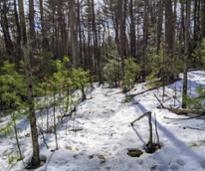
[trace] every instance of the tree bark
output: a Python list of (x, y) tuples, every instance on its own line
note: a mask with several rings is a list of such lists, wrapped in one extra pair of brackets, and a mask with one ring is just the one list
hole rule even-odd
[(201, 32), (203, 39), (205, 36), (205, 0), (203, 0), (202, 5), (203, 3), (201, 13), (202, 13), (201, 26)]
[(74, 66), (79, 66), (78, 45), (78, 37), (77, 32), (78, 34), (77, 25), (77, 17), (76, 8), (76, 4), (75, 0), (71, 0), (70, 3), (70, 17), (69, 15), (70, 20), (70, 24), (71, 28), (70, 27), (71, 39), (71, 47), (72, 57), (72, 61)]
[(135, 22), (135, 18), (133, 8), (133, 0), (130, 0), (130, 44), (131, 56), (135, 58), (136, 58), (136, 35)]
[(33, 91), (32, 75), (32, 71), (30, 59), (30, 49), (27, 41), (26, 28), (25, 21), (24, 8), (24, 4), (23, 0), (18, 0), (19, 9), (19, 13), (21, 30), (21, 36), (23, 37), (21, 43), (22, 52), (22, 56), (24, 60), (24, 67), (26, 76), (27, 90), (27, 101), (29, 109), (29, 117), (31, 130), (32, 142), (33, 150), (33, 154), (31, 163), (33, 167), (38, 168), (36, 167), (40, 166), (40, 161), (38, 137), (38, 132), (36, 124), (36, 119), (34, 106)]
[(94, 57), (96, 65), (96, 70), (98, 77), (99, 82), (102, 83), (101, 66), (101, 60), (100, 51), (98, 45), (98, 35), (96, 23), (95, 7), (94, 1), (95, 0), (91, 0), (91, 4), (92, 18), (92, 25), (93, 39), (94, 53)]
[(160, 0), (158, 2), (158, 9), (157, 24), (157, 49), (158, 53), (159, 53), (161, 41), (162, 30), (163, 16), (163, 10), (164, 12), (163, 7), (163, 2), (164, 1)]
[(14, 2), (14, 10), (15, 20), (17, 32), (16, 47), (17, 45), (16, 50), (16, 61), (17, 65), (18, 65), (21, 59), (21, 45), (20, 47), (21, 39), (21, 30), (19, 21), (19, 17), (18, 13), (17, 8), (16, 0), (12, 1)]
[(188, 60), (190, 53), (189, 55), (189, 50), (190, 46), (189, 48), (190, 34), (190, 16), (191, 6), (191, 2), (192, 1), (188, 0), (186, 2), (186, 12), (185, 29), (185, 46), (184, 63), (184, 70), (183, 75), (184, 73), (183, 84), (182, 101), (182, 108), (186, 108), (187, 107), (186, 100), (187, 95), (188, 79), (188, 73), (187, 75), (188, 69)]
[(9, 11), (9, 8), (6, 0), (3, 0), (3, 4), (1, 5), (0, 3), (0, 22), (3, 34), (5, 44), (7, 53), (9, 54), (7, 55), (11, 55), (9, 56), (13, 55), (14, 46), (12, 41), (11, 38), (9, 30), (9, 23), (7, 15)]
[(48, 51), (50, 50), (49, 46), (49, 42), (47, 36), (47, 32), (45, 23), (44, 10), (43, 2), (44, 2), (43, 0), (39, 0), (40, 17), (41, 26), (42, 40), (42, 48), (48, 50)]
[(21, 32), (22, 39), (21, 40), (25, 46), (26, 43), (27, 45), (27, 40), (26, 25), (25, 20), (24, 9), (24, 5), (23, 0), (18, 0), (19, 15), (20, 20)]
[(146, 63), (146, 52), (148, 44), (148, 35), (149, 19), (148, 13), (149, 9), (149, 0), (145, 0), (144, 3), (144, 9), (143, 24), (143, 48), (142, 63), (142, 81), (144, 81), (146, 76), (146, 71), (145, 67)]
[(173, 53), (173, 41), (174, 35), (173, 37), (174, 28), (174, 24), (173, 26), (174, 20), (172, 6), (172, 0), (164, 0), (165, 8), (165, 39), (167, 50), (167, 55), (169, 55), (171, 57)]
[(35, 23), (34, 16), (35, 18), (34, 14), (35, 16), (34, 5), (34, 0), (29, 0), (29, 19), (30, 33), (30, 38), (32, 47), (36, 47), (36, 38), (35, 27)]
[(18, 150), (19, 152), (20, 160), (24, 159), (23, 158), (23, 156), (21, 150), (19, 141), (17, 128), (16, 123), (15, 115), (13, 111), (12, 114), (12, 118), (14, 126), (15, 137), (17, 145)]

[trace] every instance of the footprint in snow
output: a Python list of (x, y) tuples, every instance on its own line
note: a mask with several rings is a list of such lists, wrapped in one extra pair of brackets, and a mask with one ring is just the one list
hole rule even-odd
[(182, 166), (186, 165), (185, 164), (185, 160), (184, 162), (182, 159), (178, 159), (177, 158), (176, 163)]
[(176, 163), (172, 163), (170, 166), (171, 170), (176, 171), (178, 171), (180, 169), (180, 165), (179, 165)]

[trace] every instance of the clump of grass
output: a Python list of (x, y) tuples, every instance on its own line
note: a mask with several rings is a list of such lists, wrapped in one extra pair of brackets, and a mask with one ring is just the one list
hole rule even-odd
[(124, 101), (122, 102), (127, 103), (128, 103), (132, 101), (135, 96), (136, 95), (126, 95)]
[(0, 136), (6, 136), (11, 135), (11, 134), (13, 131), (12, 121), (11, 123), (10, 121), (7, 125), (1, 128), (0, 129)]
[(17, 154), (11, 154), (13, 155), (8, 155), (8, 161), (9, 165), (11, 165), (15, 163), (16, 163), (16, 162), (21, 160), (21, 157)]
[(200, 145), (196, 143), (193, 143), (189, 146), (192, 147), (198, 147)]
[[(4, 127), (0, 128), (0, 136), (8, 136), (12, 134), (13, 132), (14, 127), (13, 126), (13, 121), (11, 121), (7, 123)], [(27, 111), (22, 111), (17, 113), (16, 111), (15, 118), (17, 120), (18, 120), (22, 119), (25, 115), (26, 117)]]

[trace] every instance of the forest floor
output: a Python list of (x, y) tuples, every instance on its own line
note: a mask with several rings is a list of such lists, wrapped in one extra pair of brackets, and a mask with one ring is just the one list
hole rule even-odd
[[(59, 150), (51, 152), (55, 147), (54, 134), (46, 134), (44, 135), (49, 148), (48, 150), (41, 137), (40, 139), (41, 155), (47, 157), (46, 163), (40, 168), (35, 171), (205, 171), (205, 117), (195, 118), (190, 118), (187, 116), (180, 116), (172, 113), (164, 109), (158, 109), (159, 104), (154, 95), (156, 94), (161, 100), (162, 88), (156, 89), (134, 97), (130, 102), (125, 102), (125, 96), (120, 89), (111, 89), (104, 86), (95, 86), (94, 90), (88, 95), (86, 100), (78, 106), (75, 115), (71, 118), (66, 118), (59, 126), (57, 132), (58, 136)], [(0, 171), (5, 171), (9, 170), (18, 171), (22, 171), (23, 165), (21, 161), (12, 165), (7, 164), (10, 157), (16, 153), (16, 143), (13, 135), (8, 137), (0, 137)], [(148, 142), (149, 133), (148, 128), (148, 119), (145, 117), (135, 123), (134, 128), (129, 124), (147, 111), (151, 110), (154, 124), (156, 119), (160, 142), (163, 146), (153, 154), (146, 153), (143, 149), (144, 144)], [(18, 128), (22, 130), (19, 133), (22, 151), (25, 157), (24, 162), (31, 156), (31, 144), (29, 132), (29, 124), (25, 118), (17, 122)], [(166, 97), (165, 95), (166, 106), (174, 105), (174, 90), (176, 87), (178, 100), (175, 101), (175, 106), (180, 106), (182, 81), (178, 81), (170, 85), (165, 88)], [(205, 72), (199, 71), (189, 72), (189, 93), (195, 96), (195, 88), (200, 85), (205, 87)], [(134, 148), (141, 149), (144, 153), (138, 158), (128, 156), (127, 153), (130, 148)], [(139, 84), (128, 94), (135, 94), (146, 89), (145, 84)], [(44, 115), (38, 115), (38, 124), (45, 124)], [(1, 118), (0, 128), (9, 118)], [(155, 142), (156, 137), (154, 133)]]

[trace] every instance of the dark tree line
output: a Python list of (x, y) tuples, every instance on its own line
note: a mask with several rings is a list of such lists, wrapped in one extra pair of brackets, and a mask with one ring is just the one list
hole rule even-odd
[[(161, 42), (165, 43), (166, 51), (167, 55), (172, 56), (177, 53), (185, 53), (186, 31), (188, 29), (190, 34), (189, 45), (190, 54), (200, 41), (205, 36), (205, 16), (204, 12), (205, 6), (205, 2), (201, 0), (180, 1), (174, 0), (146, 0), (142, 1), (134, 0), (120, 0), (116, 1), (110, 0), (103, 0), (98, 3), (93, 0), (74, 0), (68, 1), (64, 0), (60, 1), (54, 0), (40, 0), (38, 1), (28, 0), (28, 7), (24, 8), (24, 22), (21, 18), (22, 13), (20, 1), (14, 0), (2, 0), (0, 8), (1, 12), (1, 21), (2, 43), (6, 46), (0, 50), (3, 52), (2, 58), (9, 58), (16, 63), (20, 62), (21, 57), (19, 49), (21, 38), (25, 42), (28, 37), (32, 50), (33, 56), (38, 56), (41, 51), (47, 51), (52, 52), (54, 58), (61, 58), (65, 55), (71, 56), (73, 65), (82, 67), (88, 69), (100, 79), (103, 65), (105, 61), (107, 50), (111, 43), (115, 44), (123, 66), (123, 59), (131, 56), (135, 58), (144, 65), (146, 65), (145, 56), (147, 48), (154, 47), (159, 51)], [(23, 29), (22, 34), (20, 27), (22, 24), (27, 26), (29, 29)], [(189, 21), (187, 26), (187, 15), (189, 15)], [(142, 71), (144, 78), (147, 72)], [(189, 5), (190, 3), (190, 10), (187, 10)], [(35, 59), (31, 60), (35, 63)]]

